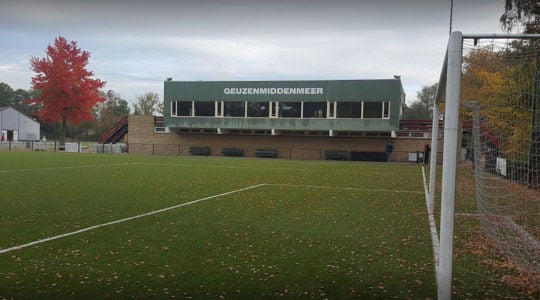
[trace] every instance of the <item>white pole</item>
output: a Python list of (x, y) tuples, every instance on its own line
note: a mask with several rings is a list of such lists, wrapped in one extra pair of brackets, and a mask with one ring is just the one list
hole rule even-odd
[(438, 149), (439, 122), (439, 103), (434, 102), (432, 119), (432, 129), (431, 148), (430, 167), (429, 190), (429, 195), (428, 208), (430, 213), (434, 213), (434, 200), (435, 196), (436, 176), (437, 157)]
[(459, 101), (462, 58), (462, 32), (453, 32), (450, 37), (448, 48), (448, 60), (445, 113), (444, 130), (443, 163), (442, 177), (440, 235), (440, 248), (438, 286), (438, 299), (451, 299), (452, 281), (452, 267), (453, 245), (455, 191), (457, 151), (458, 147), (459, 113)]

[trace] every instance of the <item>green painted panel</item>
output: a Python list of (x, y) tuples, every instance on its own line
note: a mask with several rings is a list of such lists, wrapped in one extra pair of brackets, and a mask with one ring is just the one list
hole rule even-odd
[(189, 82), (175, 81), (164, 81), (164, 88), (165, 103), (172, 101), (276, 101), (284, 102), (309, 101), (313, 102), (324, 101), (380, 101), (384, 100), (395, 101), (400, 101), (403, 91), (401, 80), (389, 79), (387, 80), (345, 80), (323, 81), (206, 81)]

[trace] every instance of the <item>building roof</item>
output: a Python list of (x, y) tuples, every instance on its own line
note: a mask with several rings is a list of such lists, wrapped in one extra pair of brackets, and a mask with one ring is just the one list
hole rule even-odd
[(3, 107), (0, 107), (0, 112), (10, 108), (17, 112), (18, 113), (24, 116), (37, 123), (40, 123), (35, 118), (23, 112), (21, 112), (15, 108), (11, 106), (7, 106)]

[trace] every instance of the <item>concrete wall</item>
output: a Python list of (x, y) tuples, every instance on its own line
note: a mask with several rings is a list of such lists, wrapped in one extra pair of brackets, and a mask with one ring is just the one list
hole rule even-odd
[[(383, 153), (389, 138), (379, 137), (370, 138), (366, 137), (338, 137), (316, 136), (270, 136), (266, 135), (206, 134), (184, 133), (180, 134), (172, 133), (154, 133), (154, 121), (153, 116), (129, 116), (129, 131), (127, 141), (130, 154), (167, 155), (189, 155), (189, 148), (193, 146), (206, 146), (211, 148), (211, 156), (221, 156), (222, 148), (240, 148), (244, 150), (244, 156), (254, 157), (255, 149), (262, 148), (268, 148), (277, 149), (279, 153), (279, 158), (288, 159), (316, 160), (324, 159), (324, 150), (338, 150), (368, 152), (378, 152)], [(401, 137), (394, 139), (394, 153), (391, 161), (398, 162), (407, 162), (409, 158), (409, 153), (415, 153), (422, 150), (424, 144), (432, 142), (427, 138), (405, 138)]]

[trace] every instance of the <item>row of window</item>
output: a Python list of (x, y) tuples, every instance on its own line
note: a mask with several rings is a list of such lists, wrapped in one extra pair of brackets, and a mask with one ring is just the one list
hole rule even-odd
[(239, 117), (243, 118), (250, 117), (279, 118), (355, 118), (388, 119), (390, 116), (390, 102), (386, 101), (376, 102), (337, 102), (333, 101), (327, 102), (275, 102), (271, 101), (261, 102), (235, 101), (171, 101), (171, 116), (206, 117)]

